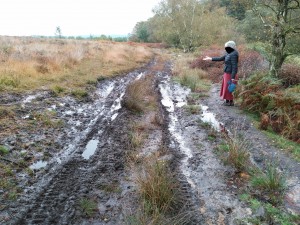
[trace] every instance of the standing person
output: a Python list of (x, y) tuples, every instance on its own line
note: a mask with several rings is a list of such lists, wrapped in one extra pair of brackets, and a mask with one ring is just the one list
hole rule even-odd
[(234, 41), (229, 41), (225, 43), (226, 54), (220, 57), (210, 57), (206, 56), (203, 60), (220, 61), (224, 61), (224, 72), (222, 84), (220, 92), (220, 96), (225, 100), (223, 104), (228, 106), (232, 106), (234, 105), (233, 98), (233, 94), (228, 91), (228, 81), (232, 80), (232, 82), (236, 83), (238, 78), (237, 76), (238, 66), (238, 60), (239, 56), (238, 52), (236, 48), (236, 45)]

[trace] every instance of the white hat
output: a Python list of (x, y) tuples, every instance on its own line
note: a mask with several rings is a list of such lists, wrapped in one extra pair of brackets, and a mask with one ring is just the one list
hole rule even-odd
[(232, 48), (232, 49), (236, 50), (236, 43), (233, 41), (229, 41), (225, 43), (225, 48), (228, 47)]

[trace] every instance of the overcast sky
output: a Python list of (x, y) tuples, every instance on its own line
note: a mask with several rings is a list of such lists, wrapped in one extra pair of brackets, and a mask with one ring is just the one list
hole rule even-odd
[(144, 21), (153, 16), (152, 9), (162, 0), (0, 0), (0, 35), (24, 36), (25, 35), (44, 35), (49, 36), (54, 35), (56, 29), (59, 25), (64, 36), (90, 35), (97, 35), (101, 34), (110, 35), (125, 35), (131, 32), (136, 23), (140, 21)]

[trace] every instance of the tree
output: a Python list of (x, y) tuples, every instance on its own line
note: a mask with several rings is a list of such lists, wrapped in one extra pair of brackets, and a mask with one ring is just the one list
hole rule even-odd
[(60, 26), (58, 26), (56, 27), (55, 36), (57, 36), (58, 38), (62, 38), (62, 34)]
[(173, 42), (173, 44), (178, 45), (186, 51), (191, 51), (195, 46), (195, 41), (198, 37), (198, 35), (195, 31), (196, 27), (196, 17), (200, 12), (202, 8), (200, 2), (196, 0), (165, 0), (164, 2), (163, 0), (155, 11), (156, 15), (162, 19), (163, 29), (166, 29), (167, 40)]
[(133, 31), (133, 36), (139, 40), (140, 41), (145, 42), (149, 42), (148, 37), (149, 39), (148, 24), (148, 23), (144, 21), (140, 22), (138, 22), (135, 26), (134, 30)]
[(239, 20), (243, 20), (245, 17), (246, 11), (249, 9), (251, 9), (252, 3), (251, 1), (247, 0), (220, 0), (220, 6), (222, 6), (226, 7), (227, 14)]
[(278, 73), (283, 63), (287, 56), (294, 53), (291, 48), (287, 48), (287, 42), (293, 42), (292, 39), (294, 37), (299, 36), (300, 30), (300, 0), (256, 0), (253, 10), (258, 15), (262, 22), (265, 28), (269, 30), (271, 34), (270, 39), (271, 54), (270, 59), (270, 74), (275, 77), (278, 77)]

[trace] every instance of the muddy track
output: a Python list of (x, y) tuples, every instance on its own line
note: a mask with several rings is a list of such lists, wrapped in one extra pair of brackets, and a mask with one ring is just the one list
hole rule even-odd
[[(165, 156), (170, 162), (171, 168), (179, 182), (179, 202), (175, 210), (185, 216), (185, 224), (236, 224), (238, 220), (254, 214), (249, 207), (239, 200), (237, 187), (228, 179), (236, 173), (233, 168), (225, 165), (214, 152), (214, 148), (222, 141), (218, 136), (212, 141), (208, 137), (213, 130), (200, 126), (200, 122), (205, 119), (204, 113), (209, 111), (215, 114), (217, 124), (222, 123), (227, 129), (234, 129), (230, 126), (233, 117), (236, 121), (244, 121), (239, 130), (245, 135), (250, 135), (254, 137), (252, 159), (258, 166), (262, 166), (265, 158), (260, 155), (266, 147), (270, 149), (265, 156), (272, 157), (278, 150), (270, 146), (267, 139), (252, 127), (250, 122), (237, 111), (236, 107), (228, 108), (222, 106), (217, 94), (218, 85), (213, 87), (209, 98), (199, 99), (195, 104), (202, 105), (204, 112), (197, 114), (191, 114), (185, 107), (190, 91), (173, 82), (171, 78), (171, 62), (165, 62), (164, 70), (158, 71), (151, 70), (157, 64), (155, 60), (143, 68), (120, 77), (100, 82), (94, 92), (85, 101), (79, 102), (69, 97), (61, 98), (54, 98), (46, 93), (38, 93), (32, 97), (28, 96), (25, 100), (19, 97), (14, 97), (15, 101), (25, 105), (25, 110), (34, 110), (38, 108), (49, 107), (56, 110), (59, 117), (66, 121), (64, 130), (52, 134), (60, 149), (56, 151), (42, 168), (35, 168), (35, 180), (26, 188), (21, 198), (0, 213), (8, 218), (3, 224), (99, 224), (118, 225), (125, 224), (127, 214), (137, 203), (136, 188), (130, 177), (131, 173), (126, 166), (126, 155), (130, 150), (128, 143), (129, 122), (135, 118), (121, 105), (128, 84), (150, 73), (155, 75), (155, 90), (160, 97), (159, 101), (160, 115), (163, 121), (162, 126), (151, 131), (144, 150), (147, 151), (158, 143), (168, 148)], [(278, 153), (283, 171), (291, 172), (290, 189), (290, 195), (294, 208), (298, 208), (297, 189), (299, 178), (299, 164), (290, 160), (284, 154)], [(84, 213), (81, 203), (84, 199), (96, 203), (96, 209), (91, 216)], [(50, 101), (50, 105), (45, 105), (46, 100)]]
[[(127, 143), (127, 123), (126, 112), (121, 107), (121, 102), (128, 84), (143, 75), (143, 72), (151, 66), (151, 63), (143, 69), (138, 70), (119, 78), (102, 82), (97, 89), (100, 95), (96, 101), (79, 106), (73, 105), (74, 111), (62, 113), (62, 117), (67, 116), (70, 130), (64, 138), (66, 147), (51, 160), (45, 169), (48, 173), (39, 172), (38, 182), (26, 190), (26, 194), (14, 205), (9, 208), (8, 214), (11, 219), (7, 224), (81, 224), (81, 219), (85, 217), (79, 209), (79, 202), (83, 199), (89, 199), (97, 201), (97, 199), (101, 198), (99, 205), (103, 204), (105, 209), (102, 213), (97, 214), (98, 221), (105, 221), (105, 224), (117, 224), (121, 215), (118, 200), (120, 193), (113, 192), (108, 195), (105, 190), (108, 186), (120, 186), (123, 178), (124, 159)], [(75, 126), (78, 121), (81, 123), (79, 128)], [(70, 119), (70, 114), (75, 117)], [(67, 103), (72, 105), (71, 100)], [(76, 111), (76, 107), (81, 109)], [(123, 188), (126, 190), (126, 184)]]

